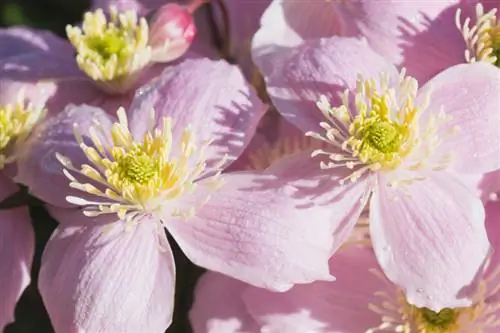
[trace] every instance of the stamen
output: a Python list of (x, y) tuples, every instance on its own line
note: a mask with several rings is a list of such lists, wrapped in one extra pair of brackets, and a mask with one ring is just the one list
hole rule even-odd
[(497, 12), (496, 7), (485, 14), (483, 5), (480, 3), (476, 5), (476, 24), (470, 28), (471, 18), (466, 18), (462, 25), (461, 20), (461, 9), (457, 10), (455, 18), (457, 28), (461, 31), (463, 37), (466, 43), (465, 60), (469, 63), (473, 63), (479, 61), (484, 61), (500, 67), (500, 24), (496, 16)]
[(127, 90), (138, 72), (150, 63), (151, 55), (151, 48), (148, 44), (149, 29), (145, 18), (138, 18), (134, 11), (127, 11), (123, 13), (118, 13), (115, 7), (110, 7), (110, 20), (107, 19), (103, 11), (99, 9), (94, 12), (87, 12), (84, 16), (82, 28), (69, 25), (65, 28), (69, 40), (77, 50), (77, 55), (76, 59), (79, 66), (87, 75), (111, 92), (123, 92)]
[(472, 306), (461, 308), (446, 308), (436, 312), (426, 308), (419, 308), (409, 304), (406, 300), (402, 291), (388, 281), (379, 269), (369, 271), (384, 282), (387, 291), (375, 293), (376, 303), (369, 304), (369, 309), (379, 315), (381, 319), (381, 324), (365, 331), (367, 333), (381, 332), (387, 330), (406, 333), (481, 333), (487, 330), (500, 328), (500, 320), (497, 315), (500, 308), (500, 302), (496, 296), (500, 288), (497, 283), (500, 271), (498, 267), (494, 272), (482, 278), (477, 287)]
[(22, 145), (26, 140), (34, 127), (43, 117), (47, 111), (41, 106), (37, 106), (30, 103), (26, 103), (23, 89), (17, 94), (17, 100), (14, 104), (0, 105), (0, 169), (4, 169), (5, 165), (14, 162), (22, 152)]
[[(427, 93), (421, 105), (415, 105), (418, 88), (418, 83), (414, 78), (405, 76), (405, 71), (403, 70), (396, 85), (392, 88), (388, 74), (381, 73), (379, 82), (358, 76), (354, 97), (346, 90), (342, 96), (342, 106), (332, 107), (324, 95), (319, 98), (317, 106), (327, 121), (321, 121), (319, 125), (325, 133), (309, 132), (306, 135), (335, 147), (330, 150), (326, 148), (313, 152), (312, 157), (323, 155), (328, 159), (320, 161), (320, 168), (325, 170), (342, 167), (354, 170), (341, 183), (348, 181), (354, 182), (367, 172), (381, 171), (385, 172), (400, 168), (413, 171), (425, 168), (438, 170), (447, 166), (451, 159), (448, 155), (436, 159), (433, 154), (444, 138), (437, 137), (442, 124), (450, 120), (442, 113), (428, 115), (426, 126), (421, 126), (420, 115), (428, 107), (429, 97)], [(352, 107), (351, 98), (354, 102), (354, 111)]]
[[(172, 150), (173, 141), (171, 124), (173, 119), (167, 117), (163, 118), (162, 129), (151, 129), (144, 136), (141, 142), (137, 142), (130, 131), (126, 114), (123, 109), (118, 109), (118, 122), (113, 124), (111, 131), (112, 147), (105, 147), (99, 137), (105, 135), (104, 129), (100, 125), (89, 129), (90, 146), (85, 143), (79, 129), (75, 127), (75, 137), (90, 163), (76, 168), (69, 159), (59, 154), (55, 155), (64, 168), (64, 173), (70, 181), (70, 187), (94, 196), (93, 200), (72, 196), (67, 198), (68, 202), (85, 207), (84, 213), (89, 216), (114, 213), (121, 219), (131, 220), (141, 217), (141, 213), (154, 213), (197, 188), (196, 180), (203, 174), (206, 164), (204, 152), (210, 141), (204, 142), (201, 147), (196, 146), (195, 135), (189, 127), (184, 130), (174, 154)], [(182, 210), (176, 207), (170, 210), (171, 215), (178, 217), (188, 217), (194, 214), (194, 206)], [(221, 165), (217, 165), (215, 175), (210, 177), (206, 184), (210, 187), (220, 186), (220, 169)], [(81, 182), (81, 176), (91, 182)]]

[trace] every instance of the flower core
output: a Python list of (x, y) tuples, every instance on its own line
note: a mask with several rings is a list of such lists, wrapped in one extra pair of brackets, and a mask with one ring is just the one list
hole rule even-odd
[(461, 32), (465, 40), (467, 48), (465, 52), (465, 58), (467, 62), (472, 63), (478, 61), (485, 61), (500, 67), (500, 21), (496, 18), (497, 8), (493, 9), (486, 13), (485, 14), (483, 5), (479, 3), (476, 6), (476, 22), (474, 26), (470, 27), (471, 18), (466, 18), (462, 25), (461, 20), (461, 10), (458, 8), (456, 15), (456, 25)]
[[(120, 219), (132, 219), (140, 213), (152, 213), (184, 195), (193, 191), (197, 186), (195, 182), (205, 170), (204, 150), (210, 142), (205, 142), (200, 148), (196, 147), (194, 134), (189, 127), (184, 129), (179, 142), (174, 147), (171, 124), (171, 118), (163, 117), (162, 130), (151, 126), (140, 142), (135, 141), (128, 127), (128, 122), (124, 109), (118, 109), (118, 122), (113, 124), (111, 131), (111, 147), (105, 147), (101, 138), (106, 137), (106, 132), (101, 126), (91, 127), (89, 131), (92, 146), (87, 145), (75, 126), (75, 136), (91, 165), (84, 164), (77, 169), (68, 158), (57, 153), (57, 158), (65, 168), (64, 172), (71, 181), (70, 187), (104, 199), (105, 201), (89, 201), (83, 198), (70, 196), (66, 199), (73, 204), (86, 206), (85, 215), (95, 216), (107, 213), (117, 213)], [(174, 207), (171, 212), (173, 216), (190, 216), (193, 211), (183, 212)], [(218, 185), (220, 172), (217, 172), (206, 184)], [(92, 181), (90, 183), (84, 183), (75, 178), (76, 173)], [(154, 113), (151, 113), (150, 124), (154, 124)]]
[(381, 323), (378, 327), (368, 329), (364, 333), (385, 332), (390, 331), (406, 333), (483, 333), (487, 329), (495, 329), (500, 328), (500, 319), (497, 314), (500, 309), (500, 303), (497, 299), (500, 288), (497, 283), (500, 269), (497, 269), (480, 280), (472, 300), (472, 305), (468, 307), (456, 308), (446, 308), (436, 311), (426, 308), (419, 308), (408, 303), (402, 291), (390, 283), (379, 269), (374, 269), (370, 271), (387, 284), (387, 291), (377, 292), (375, 296), (378, 301), (368, 305), (370, 310), (380, 315)]
[(134, 11), (129, 11), (122, 13), (118, 13), (115, 7), (110, 7), (110, 17), (109, 21), (101, 9), (85, 13), (82, 28), (67, 25), (66, 30), (68, 38), (77, 51), (76, 59), (79, 66), (89, 77), (98, 82), (110, 85), (109, 81), (114, 81), (114, 89), (119, 91), (128, 89), (126, 83), (130, 81), (130, 77), (135, 75), (149, 63), (151, 58), (151, 49), (148, 45), (148, 37), (149, 31), (148, 24), (144, 18), (139, 19)]
[(25, 102), (24, 94), (23, 90), (18, 94), (16, 103), (4, 105), (0, 105), (0, 170), (7, 164), (15, 161), (21, 145), (24, 142), (31, 132), (33, 128), (43, 116), (46, 111), (43, 107), (35, 106), (33, 104)]
[(364, 173), (370, 171), (390, 171), (403, 166), (410, 170), (417, 170), (426, 167), (433, 169), (439, 169), (449, 162), (451, 156), (444, 156), (440, 161), (433, 160), (430, 166), (429, 162), (432, 154), (440, 143), (437, 133), (441, 124), (450, 119), (442, 112), (427, 117), (427, 123), (421, 125), (419, 117), (426, 108), (428, 103), (429, 95), (425, 95), (422, 105), (415, 105), (418, 88), (418, 82), (413, 77), (406, 77), (403, 70), (395, 87), (390, 87), (388, 75), (382, 73), (378, 82), (373, 79), (365, 80), (358, 75), (355, 94), (351, 103), (350, 92), (346, 90), (342, 99), (342, 104), (338, 107), (332, 107), (325, 96), (321, 96), (317, 106), (327, 120), (318, 124), (325, 130), (324, 134), (309, 132), (305, 134), (325, 142), (334, 148), (319, 149), (313, 152), (312, 157), (320, 155), (327, 157), (327, 162), (321, 161), (320, 168), (325, 169), (344, 167), (355, 170), (346, 178), (355, 181)]

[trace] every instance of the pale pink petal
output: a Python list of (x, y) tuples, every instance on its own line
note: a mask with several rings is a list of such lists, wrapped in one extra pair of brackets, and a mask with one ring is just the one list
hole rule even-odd
[(372, 78), (378, 80), (381, 72), (385, 72), (391, 77), (396, 77), (397, 73), (396, 68), (375, 52), (365, 42), (352, 38), (331, 37), (307, 42), (289, 52), (288, 58), (276, 66), (273, 72), (267, 79), (268, 92), (278, 111), (288, 120), (305, 131), (314, 130), (322, 130), (319, 126), (319, 121), (324, 121), (324, 117), (316, 105), (320, 95), (325, 95), (334, 106), (340, 104), (341, 94), (347, 89), (354, 89), (358, 73), (367, 79)]
[(2, 47), (0, 50), (0, 60), (13, 56), (16, 56), (27, 53), (45, 52), (53, 54), (67, 52), (71, 52), (72, 48), (68, 42), (47, 30), (39, 30), (20, 26), (18, 27), (12, 27), (4, 29), (0, 29), (0, 44)]
[[(198, 196), (192, 199), (190, 207), (197, 208), (196, 216), (187, 220), (167, 220), (167, 228), (189, 259), (195, 264), (258, 286), (281, 291), (289, 289), (294, 283), (306, 283), (320, 279), (327, 280), (331, 279), (327, 263), (330, 256), (333, 240), (330, 220), (332, 213), (327, 207), (315, 205), (297, 197), (293, 188), (285, 185), (276, 177), (246, 173), (225, 174), (223, 184), (217, 192), (212, 194), (207, 203), (198, 208), (203, 197), (202, 189), (197, 189)], [(308, 219), (312, 215), (316, 217), (312, 224)]]
[(319, 170), (313, 163), (305, 163), (299, 178), (303, 175), (304, 181), (292, 182), (283, 170), (288, 167), (301, 170), (300, 160), (294, 164), (290, 162), (280, 170), (278, 167), (266, 174), (238, 173), (224, 175), (222, 187), (212, 194), (208, 202), (199, 208), (195, 218), (187, 221), (169, 221), (166, 226), (188, 257), (197, 265), (222, 273), (260, 287), (281, 291), (289, 289), (293, 284), (331, 279), (327, 266), (328, 258), (345, 240), (353, 226), (352, 217), (361, 213), (368, 184), (364, 179), (350, 186), (339, 186), (336, 176), (322, 177), (318, 176)]
[(194, 333), (260, 333), (260, 329), (245, 307), (242, 297), (243, 292), (249, 285), (221, 274), (212, 272), (207, 272), (198, 281), (195, 291), (194, 301), (189, 314), (190, 322), (193, 329)]
[[(430, 92), (430, 103), (427, 109), (427, 115), (437, 114), (442, 111), (453, 119), (442, 126), (439, 133), (443, 142), (435, 153), (437, 155), (452, 152), (454, 158), (452, 166), (457, 171), (467, 173), (483, 173), (495, 170), (500, 168), (500, 107), (500, 69), (488, 64), (480, 62), (478, 63), (457, 65), (437, 75), (422, 88), (419, 98), (423, 98), (426, 92)], [(452, 135), (449, 131), (456, 126), (457, 133)]]
[[(14, 321), (14, 309), (21, 295), (30, 282), (30, 275), (33, 253), (34, 255), (34, 237), (29, 212), (26, 207), (0, 211), (0, 300), (0, 332), (9, 323)], [(0, 175), (0, 198), (3, 200), (19, 189), (4, 175)]]
[(81, 212), (69, 210), (57, 215), (64, 220), (56, 230), (49, 241), (43, 255), (39, 281), (39, 289), (53, 326), (56, 332), (79, 333), (108, 333), (112, 332), (129, 333), (143, 332), (162, 333), (171, 324), (174, 298), (175, 270), (172, 254), (162, 230), (157, 228), (156, 221), (145, 216), (137, 225), (127, 229), (122, 222), (110, 224), (101, 220), (86, 218)]
[(389, 187), (387, 178), (383, 176), (378, 177), (378, 185), (373, 194), (370, 205), (370, 232), (374, 248), (381, 266), (389, 279), (403, 288), (409, 302), (419, 307), (427, 307), (433, 310), (439, 310), (445, 307), (457, 307), (470, 305), (466, 288), (472, 283), (483, 264), (490, 248), (484, 225), (484, 209), (481, 202), (470, 189), (461, 183), (456, 176), (445, 172), (431, 172), (420, 175), (426, 178), (403, 187)]
[[(70, 195), (83, 196), (81, 191), (70, 189), (69, 185), (70, 181), (62, 172), (63, 167), (54, 154), (59, 153), (71, 159), (74, 166), (78, 168), (84, 163), (89, 163), (78, 144), (74, 135), (74, 124), (78, 125), (79, 132), (88, 140), (88, 128), (93, 125), (93, 120), (98, 121), (109, 134), (113, 119), (100, 109), (85, 105), (80, 106), (70, 106), (63, 112), (41, 124), (35, 131), (27, 143), (22, 155), (18, 161), (18, 173), (14, 180), (27, 186), (32, 194), (50, 204), (60, 207), (69, 207), (74, 206), (66, 201), (66, 196)], [(100, 139), (106, 144), (106, 137)]]
[(175, 66), (169, 67), (155, 80), (148, 85), (142, 87), (131, 105), (131, 130), (136, 138), (141, 137), (148, 127), (149, 117), (151, 109), (155, 110), (156, 122), (157, 126), (161, 126), (163, 117), (172, 117), (173, 142), (180, 142), (182, 133), (186, 127), (190, 126), (199, 144), (206, 140), (213, 140), (204, 155), (212, 162), (219, 162), (223, 156), (227, 154), (227, 164), (233, 161), (241, 154), (253, 135), (257, 125), (265, 110), (265, 107), (254, 90), (247, 82), (238, 68), (223, 61), (214, 61), (207, 59), (189, 59)]
[[(450, 7), (459, 2), (459, 0), (437, 0), (428, 2), (391, 0), (387, 1), (373, 1), (356, 0), (340, 3), (336, 6), (343, 21), (343, 34), (349, 36), (359, 36), (365, 38), (372, 48), (394, 64), (407, 66), (410, 75), (416, 75), (423, 80), (450, 66), (463, 61), (464, 42), (460, 38), (460, 33), (455, 26), (454, 9)], [(435, 44), (441, 42), (441, 46)], [(462, 52), (458, 51), (461, 46)]]
[[(421, 85), (440, 72), (454, 65), (466, 62), (465, 55), (466, 46), (464, 38), (455, 23), (455, 16), (458, 8), (465, 9), (465, 1), (454, 0), (450, 1), (443, 0), (425, 4), (417, 2), (402, 3), (397, 1), (392, 2), (394, 7), (413, 7), (413, 15), (407, 15), (401, 20), (400, 27), (401, 40), (398, 44), (404, 60), (397, 62), (406, 69), (408, 74), (416, 78)], [(474, 11), (465, 10), (465, 15)], [(384, 47), (383, 42), (379, 45)]]
[[(300, 45), (305, 40), (341, 35), (342, 31), (342, 23), (339, 16), (334, 2), (322, 1), (278, 0), (267, 1), (269, 5), (263, 14), (260, 22), (261, 26), (253, 38), (252, 43), (252, 55), (253, 59), (265, 76), (270, 75), (274, 66), (278, 63), (280, 58), (292, 47)], [(239, 14), (244, 17), (243, 12)], [(244, 4), (245, 1), (238, 1)]]
[[(393, 297), (395, 288), (383, 278), (374, 255), (371, 249), (353, 246), (338, 252), (331, 260), (332, 273), (338, 278), (332, 282), (316, 282), (306, 285), (298, 285), (285, 293), (275, 293), (262, 289), (250, 287), (244, 291), (243, 296), (248, 310), (262, 326), (262, 331), (273, 333), (302, 333), (306, 332), (317, 333), (337, 333), (364, 332), (381, 324), (381, 317), (369, 308), (370, 303), (379, 305), (381, 299), (376, 297), (376, 293), (387, 292), (388, 297)], [(396, 297), (383, 300), (394, 303)], [(378, 271), (376, 275), (372, 270)]]

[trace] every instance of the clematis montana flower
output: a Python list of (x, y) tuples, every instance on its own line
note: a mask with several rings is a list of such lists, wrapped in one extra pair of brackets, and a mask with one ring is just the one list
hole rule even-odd
[(352, 246), (339, 252), (331, 261), (331, 269), (337, 278), (336, 282), (317, 282), (306, 285), (297, 286), (285, 293), (275, 293), (253, 287), (217, 273), (207, 272), (199, 281), (196, 290), (194, 303), (190, 313), (190, 319), (195, 333), (282, 333), (359, 333), (392, 332), (423, 333), (468, 333), (472, 332), (495, 333), (500, 327), (500, 305), (498, 301), (499, 273), (498, 269), (483, 274), (474, 290), (473, 303), (469, 307), (447, 308), (437, 312), (425, 307), (417, 307), (408, 302), (401, 290), (385, 278), (372, 251), (368, 248)]
[[(20, 164), (21, 172), (32, 173), (28, 185), (36, 189), (40, 197), (55, 204), (66, 198), (72, 206), (68, 208), (52, 208), (51, 213), (61, 223), (48, 243), (42, 259), (39, 287), (56, 332), (162, 332), (171, 323), (175, 277), (172, 254), (164, 232), (165, 227), (187, 256), (196, 264), (265, 288), (281, 291), (291, 288), (293, 284), (332, 279), (328, 267), (333, 233), (328, 217), (335, 213), (328, 207), (311, 204), (309, 199), (274, 175), (247, 172), (221, 175), (221, 171), (243, 152), (265, 108), (237, 68), (222, 61), (206, 61), (188, 60), (168, 69), (150, 85), (142, 88), (133, 101), (128, 115), (121, 109), (116, 120), (100, 109), (84, 105), (69, 107), (36, 133), (31, 156), (36, 166), (40, 159), (43, 165), (37, 170), (31, 167), (29, 161)], [(319, 223), (302, 223), (311, 213), (318, 218)], [(58, 163), (60, 168), (49, 177), (45, 172)]]
[[(22, 88), (31, 99), (42, 96), (50, 115), (60, 112), (70, 103), (84, 103), (97, 106), (114, 113), (119, 106), (128, 106), (136, 89), (157, 75), (172, 61), (183, 55), (194, 38), (195, 28), (190, 14), (179, 10), (173, 4), (168, 8), (161, 8), (148, 21), (131, 10), (120, 12), (112, 7), (108, 16), (100, 9), (86, 13), (81, 27), (67, 26), (67, 35), (70, 43), (48, 32), (17, 28), (5, 29), (0, 38), (6, 41), (6, 45), (13, 44), (42, 45), (33, 50), (3, 59), (0, 63), (0, 101), (7, 103), (15, 102), (17, 91)], [(182, 28), (179, 28), (179, 15), (182, 16)], [(198, 57), (196, 53), (189, 53), (188, 57)], [(178, 11), (174, 16), (172, 7)], [(36, 42), (26, 41), (33, 38)]]
[(395, 65), (404, 67), (409, 74), (423, 83), (441, 71), (453, 65), (465, 62), (464, 55), (465, 43), (455, 24), (455, 14), (459, 8), (472, 6), (466, 1), (454, 0), (440, 0), (427, 2), (390, 0), (377, 2), (361, 0), (337, 1), (322, 1), (306, 2), (298, 0), (274, 0), (263, 14), (260, 28), (254, 37), (252, 44), (252, 58), (264, 74), (269, 75), (276, 63), (280, 62), (281, 56), (286, 56), (289, 48), (297, 46), (305, 41), (334, 36), (355, 37), (366, 40), (371, 47)]
[[(495, 170), (500, 167), (499, 140), (500, 75), (486, 63), (457, 65), (439, 74), (420, 89), (416, 80), (398, 72), (392, 64), (370, 49), (367, 43), (354, 39), (332, 37), (308, 42), (297, 48), (266, 78), (269, 94), (278, 111), (307, 135), (327, 143), (330, 147), (288, 157), (289, 162), (270, 167), (269, 172), (287, 170), (286, 176), (293, 182), (316, 179), (319, 183), (315, 190), (323, 202), (334, 207), (343, 204), (343, 213), (331, 222), (337, 225), (336, 241), (342, 243), (348, 235), (364, 205), (369, 204), (371, 237), (378, 260), (388, 278), (403, 288), (410, 303), (435, 310), (470, 304), (460, 290), (473, 281), (490, 248), (484, 228), (484, 210), (481, 202), (461, 180), (457, 173), (479, 174)], [(338, 203), (338, 197), (351, 197), (350, 202)]]

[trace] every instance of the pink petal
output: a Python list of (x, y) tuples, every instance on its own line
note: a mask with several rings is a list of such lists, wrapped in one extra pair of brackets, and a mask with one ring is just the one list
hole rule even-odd
[(258, 123), (265, 110), (265, 106), (258, 98), (254, 90), (246, 81), (238, 68), (223, 61), (214, 61), (206, 59), (189, 59), (178, 65), (167, 68), (160, 76), (149, 85), (142, 87), (131, 105), (131, 131), (137, 137), (142, 136), (148, 125), (148, 116), (152, 108), (156, 111), (157, 126), (161, 125), (163, 117), (172, 117), (173, 139), (176, 144), (180, 143), (182, 132), (187, 126), (191, 127), (199, 142), (210, 139), (214, 140), (206, 152), (207, 158), (212, 162), (218, 162), (227, 153), (228, 163), (234, 161), (242, 152), (251, 139)]
[[(296, 333), (312, 332), (317, 333), (364, 332), (381, 324), (381, 316), (369, 308), (370, 303), (379, 305), (380, 298), (376, 297), (377, 293), (387, 292), (388, 298), (383, 301), (395, 302), (396, 298), (395, 292), (396, 288), (384, 280), (371, 249), (352, 246), (344, 250), (339, 251), (331, 260), (332, 271), (338, 278), (333, 282), (316, 282), (306, 285), (299, 285), (284, 293), (274, 293), (266, 290), (250, 287), (245, 290), (243, 296), (249, 312), (255, 317), (262, 326), (262, 331)], [(375, 275), (372, 270), (378, 271)]]
[(261, 26), (255, 35), (252, 41), (252, 53), (253, 59), (265, 76), (270, 75), (274, 67), (285, 53), (289, 51), (288, 48), (300, 45), (303, 41), (338, 35), (342, 34), (342, 23), (339, 16), (334, 2), (316, 1), (309, 2), (293, 0), (275, 0), (266, 2), (270, 4), (263, 14), (260, 22)]
[[(296, 283), (306, 283), (321, 279), (331, 280), (327, 265), (333, 242), (331, 221), (332, 209), (326, 206), (316, 206), (289, 186), (273, 176), (248, 173), (225, 174), (222, 186), (216, 193), (212, 193), (207, 203), (198, 209), (195, 217), (188, 220), (167, 220), (167, 228), (191, 262), (208, 269), (216, 271), (254, 285), (280, 291), (286, 290)], [(191, 207), (207, 196), (198, 188), (198, 193), (190, 202)], [(307, 220), (315, 215), (314, 224)]]
[(72, 48), (68, 42), (47, 30), (38, 30), (26, 27), (10, 27), (12, 28), (0, 29), (0, 44), (2, 47), (0, 50), (0, 60), (13, 56), (17, 56), (26, 53), (45, 52), (54, 54), (57, 53), (71, 52)]
[(62, 222), (49, 241), (43, 255), (39, 281), (39, 287), (43, 300), (56, 332), (78, 333), (89, 332), (95, 333), (124, 332), (163, 332), (171, 324), (173, 307), (175, 275), (173, 258), (169, 245), (160, 247), (160, 239), (165, 237), (162, 230), (159, 234), (155, 219), (145, 217), (131, 229), (125, 229), (121, 222), (111, 225), (100, 220), (87, 218), (79, 212), (68, 210), (58, 214)]
[(243, 291), (250, 286), (242, 282), (214, 272), (206, 272), (199, 280), (196, 287), (194, 301), (189, 316), (194, 333), (260, 333), (260, 329), (245, 307), (242, 297)]
[[(500, 102), (500, 70), (489, 64), (478, 62), (480, 63), (457, 65), (435, 76), (421, 91), (431, 91), (430, 103), (426, 111), (433, 115), (442, 111), (447, 115), (451, 116), (452, 120), (442, 127), (440, 135), (443, 141), (435, 155), (453, 152), (453, 168), (460, 172), (469, 173), (486, 173), (500, 168)], [(450, 135), (447, 131), (454, 127), (458, 127), (458, 134)], [(460, 80), (455, 79), (460, 76)]]
[[(465, 55), (466, 45), (463, 37), (455, 22), (455, 17), (458, 7), (464, 9), (466, 2), (457, 0), (449, 1), (443, 0), (430, 3), (409, 2), (405, 3), (394, 1), (392, 7), (412, 7), (400, 24), (401, 28), (401, 37), (403, 41), (398, 43), (404, 61), (397, 62), (406, 69), (408, 74), (416, 78), (422, 84), (426, 82), (440, 72), (456, 64), (465, 63)], [(379, 44), (383, 47), (383, 41)]]
[[(0, 300), (0, 330), (3, 330), (6, 325), (14, 320), (14, 310), (17, 303), (23, 292), (30, 282), (30, 274), (35, 241), (28, 209), (26, 207), (0, 211)], [(0, 196), (2, 200), (17, 191), (17, 187), (4, 175), (0, 175)]]
[[(337, 176), (319, 177), (319, 168), (307, 155), (294, 160), (288, 160), (280, 167), (276, 166), (266, 174), (225, 174), (222, 186), (198, 212), (196, 218), (189, 222), (173, 221), (167, 227), (188, 257), (196, 264), (257, 286), (282, 291), (290, 288), (293, 284), (311, 282), (315, 280), (327, 280), (331, 278), (326, 267), (329, 256), (345, 241), (364, 205), (363, 197), (367, 191), (368, 182), (362, 180), (351, 186), (338, 186)], [(292, 182), (292, 177), (284, 170), (302, 170), (296, 177), (305, 179)], [(309, 221), (311, 215), (315, 217), (313, 221)]]
[[(56, 158), (55, 154), (59, 153), (71, 159), (75, 168), (88, 161), (77, 142), (74, 135), (73, 126), (77, 123), (79, 131), (84, 137), (89, 138), (88, 129), (93, 124), (93, 120), (97, 120), (109, 133), (113, 120), (103, 110), (83, 104), (82, 106), (71, 106), (56, 116), (47, 120), (34, 133), (28, 142), (26, 150), (18, 162), (18, 173), (14, 180), (27, 186), (32, 194), (50, 204), (60, 207), (69, 207), (74, 206), (66, 201), (66, 196), (71, 195), (82, 196), (82, 192), (68, 188), (70, 181), (62, 172), (63, 168), (61, 164)], [(101, 138), (105, 144), (107, 138)]]
[(387, 185), (387, 178), (379, 176), (379, 184), (373, 194), (370, 205), (370, 231), (375, 252), (384, 272), (390, 280), (402, 287), (409, 302), (419, 307), (426, 307), (436, 311), (446, 307), (457, 307), (466, 306), (470, 304), (464, 289), (473, 282), (490, 249), (484, 225), (484, 210), (481, 202), (467, 186), (463, 185), (454, 175), (444, 172), (429, 172), (420, 176), (426, 176), (425, 180), (415, 181), (410, 185), (399, 188), (392, 188)]
[[(460, 0), (437, 0), (428, 2), (410, 1), (373, 1), (355, 0), (336, 5), (340, 16), (343, 20), (344, 28), (343, 34), (349, 36), (363, 36), (374, 50), (396, 65), (402, 64), (407, 68), (410, 75), (417, 75), (419, 79), (426, 80), (441, 70), (457, 63), (463, 62), (464, 42), (460, 38), (460, 33), (455, 26), (454, 15), (456, 8), (449, 8)], [(441, 47), (435, 43), (442, 43)]]
[(391, 78), (397, 75), (396, 68), (375, 52), (364, 42), (353, 38), (331, 37), (307, 42), (289, 52), (288, 58), (275, 67), (274, 71), (267, 79), (268, 92), (275, 106), (282, 115), (295, 125), (305, 131), (322, 129), (318, 126), (320, 121), (324, 121), (324, 117), (316, 105), (320, 95), (326, 95), (333, 106), (340, 104), (341, 95), (345, 89), (354, 89), (357, 75), (361, 74), (366, 78), (379, 79), (381, 72), (386, 72)]

